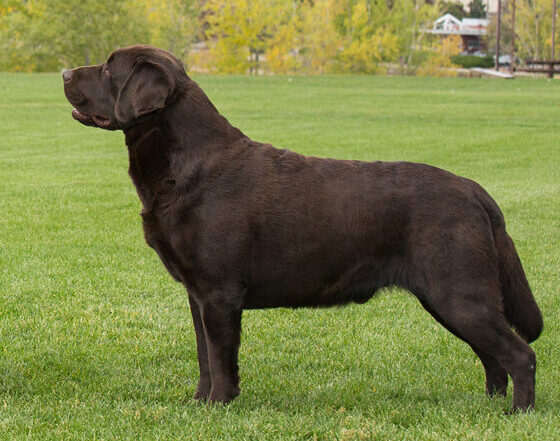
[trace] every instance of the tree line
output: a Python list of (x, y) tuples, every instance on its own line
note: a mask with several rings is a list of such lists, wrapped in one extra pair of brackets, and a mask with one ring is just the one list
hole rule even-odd
[[(183, 60), (189, 69), (221, 73), (296, 73), (311, 74), (334, 73), (383, 73), (389, 69), (398, 70), (404, 73), (435, 74), (442, 67), (451, 66), (451, 57), (462, 49), (459, 36), (444, 39), (430, 35), (427, 31), (437, 17), (446, 12), (461, 16), (481, 17), (486, 13), (481, 0), (473, 0), (468, 10), (452, 1), (430, 0), (93, 0), (68, 1), (54, 0), (0, 0), (0, 70), (19, 71), (56, 71), (66, 67), (102, 62), (114, 48), (137, 43), (146, 43), (167, 49)], [(519, 57), (536, 58), (550, 46), (551, 10), (548, 0), (517, 0), (518, 22), (516, 39)]]

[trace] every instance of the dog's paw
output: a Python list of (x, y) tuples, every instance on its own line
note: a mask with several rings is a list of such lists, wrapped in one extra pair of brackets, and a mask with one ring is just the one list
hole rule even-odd
[(211, 382), (209, 381), (204, 381), (200, 380), (193, 398), (196, 400), (200, 401), (204, 401), (208, 400), (210, 394), (211, 388)]
[(230, 402), (237, 397), (240, 393), (239, 387), (230, 387), (228, 388), (212, 388), (209, 395), (208, 400), (211, 403), (217, 403), (226, 404)]

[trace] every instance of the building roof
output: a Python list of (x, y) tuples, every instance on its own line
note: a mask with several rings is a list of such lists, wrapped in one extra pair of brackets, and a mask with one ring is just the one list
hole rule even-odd
[(465, 18), (460, 20), (451, 14), (447, 13), (436, 20), (430, 33), (434, 34), (445, 35), (455, 34), (460, 35), (470, 35), (479, 36), (486, 35), (489, 20), (485, 19), (471, 18)]

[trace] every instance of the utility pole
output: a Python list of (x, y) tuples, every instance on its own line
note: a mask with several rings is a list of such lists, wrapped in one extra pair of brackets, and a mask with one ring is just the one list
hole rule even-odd
[(514, 50), (515, 32), (515, 11), (516, 5), (515, 0), (512, 0), (512, 29), (511, 40), (510, 61), (510, 73), (513, 74), (515, 67), (515, 54)]
[(557, 5), (557, 0), (553, 0), (553, 4), (552, 25), (552, 31), (551, 52), (551, 60), (552, 62), (555, 58), (555, 27), (556, 23)]
[(496, 46), (495, 67), (496, 71), (499, 71), (499, 62), (500, 44), (500, 40), (501, 18), (501, 0), (498, 0), (497, 21), (497, 29)]

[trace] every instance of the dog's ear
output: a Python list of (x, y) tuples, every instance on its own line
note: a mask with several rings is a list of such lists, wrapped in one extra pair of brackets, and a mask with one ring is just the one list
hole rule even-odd
[(166, 68), (159, 64), (143, 60), (136, 63), (119, 92), (115, 106), (115, 116), (118, 121), (122, 123), (128, 123), (148, 113), (164, 108), (166, 103), (166, 99), (170, 96), (174, 89), (174, 80)]

